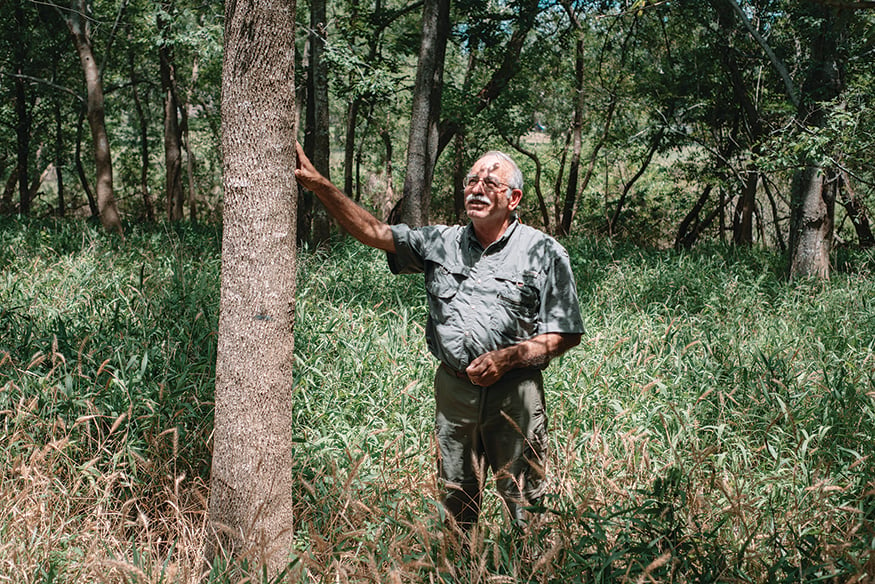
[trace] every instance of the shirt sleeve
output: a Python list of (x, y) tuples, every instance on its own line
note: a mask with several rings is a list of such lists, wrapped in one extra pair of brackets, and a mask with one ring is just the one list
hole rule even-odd
[(540, 312), (539, 334), (549, 333), (580, 334), (585, 333), (581, 316), (576, 286), (571, 268), (569, 255), (566, 250), (557, 244), (558, 248), (553, 256), (550, 267), (547, 271), (542, 293)]
[(393, 274), (404, 274), (423, 273), (425, 264), (424, 257), (424, 245), (425, 239), (421, 230), (411, 229), (407, 224), (390, 225), (395, 246), (395, 253), (387, 253), (387, 259), (390, 270)]

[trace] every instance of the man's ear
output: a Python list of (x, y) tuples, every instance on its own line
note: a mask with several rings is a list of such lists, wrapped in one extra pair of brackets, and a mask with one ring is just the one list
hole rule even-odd
[(508, 204), (508, 208), (510, 211), (514, 211), (520, 203), (522, 198), (522, 190), (518, 189), (513, 189), (509, 196)]

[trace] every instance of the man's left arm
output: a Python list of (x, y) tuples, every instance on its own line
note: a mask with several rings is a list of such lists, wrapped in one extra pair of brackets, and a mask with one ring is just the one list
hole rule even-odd
[(472, 383), (482, 386), (489, 386), (499, 380), (504, 374), (513, 369), (531, 367), (543, 368), (553, 359), (580, 343), (582, 335), (578, 333), (545, 333), (512, 346), (489, 352), (482, 355), (473, 361), (465, 371)]

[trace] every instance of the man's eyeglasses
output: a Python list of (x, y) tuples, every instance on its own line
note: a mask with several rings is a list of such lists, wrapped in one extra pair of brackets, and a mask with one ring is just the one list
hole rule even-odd
[(482, 180), (485, 189), (491, 192), (496, 192), (502, 190), (502, 187), (510, 189), (510, 185), (501, 182), (494, 177), (490, 176), (481, 177), (477, 175), (470, 175), (465, 178), (466, 188), (474, 188)]

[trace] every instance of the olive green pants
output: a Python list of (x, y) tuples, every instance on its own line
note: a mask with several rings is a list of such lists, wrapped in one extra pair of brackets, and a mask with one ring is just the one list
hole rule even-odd
[(482, 491), (488, 470), (492, 471), (498, 492), (506, 504), (512, 520), (517, 525), (525, 524), (525, 508), (537, 502), (545, 489), (544, 470), (546, 461), (547, 425), (542, 372), (536, 369), (513, 370), (492, 386), (478, 387), (440, 366), (435, 377), (436, 417), (436, 432), (438, 452), (438, 476), (445, 490), (444, 505), (462, 529), (468, 529), (476, 523), (479, 514)]

